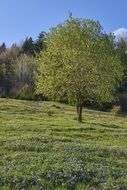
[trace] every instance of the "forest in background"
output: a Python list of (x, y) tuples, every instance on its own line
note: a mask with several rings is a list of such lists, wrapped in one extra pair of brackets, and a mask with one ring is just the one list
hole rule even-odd
[(36, 66), (34, 62), (35, 57), (45, 48), (46, 44), (44, 37), (46, 34), (45, 32), (41, 32), (38, 37), (36, 41), (33, 41), (32, 37), (28, 37), (24, 40), (22, 44), (17, 45), (16, 43), (9, 48), (5, 46), (7, 45), (3, 42), (0, 46), (0, 97), (13, 98), (25, 99), (29, 99), (30, 100), (35, 98), (34, 95), (34, 73), (36, 70)]
[[(23, 99), (32, 100), (42, 100), (49, 99), (46, 97), (42, 94), (35, 94), (35, 74), (37, 71), (36, 58), (38, 58), (41, 52), (43, 55), (43, 51), (47, 48), (48, 44), (46, 40), (47, 33), (43, 31), (43, 32), (40, 33), (35, 41), (31, 37), (27, 37), (21, 44), (15, 44), (17, 43), (12, 44), (12, 46), (8, 48), (4, 42), (0, 45), (0, 97), (9, 98)], [(127, 80), (127, 39), (124, 37), (116, 40), (112, 33), (108, 35), (112, 35), (113, 40), (112, 41), (112, 47), (113, 47), (112, 51), (115, 52), (115, 53), (118, 58), (122, 63), (124, 70), (124, 76), (121, 84), (118, 90), (117, 90), (116, 94), (118, 98), (116, 102), (112, 102), (112, 104), (107, 103), (103, 105), (103, 108), (111, 107), (112, 105), (121, 103), (120, 104), (123, 106), (123, 110), (125, 110), (127, 106), (126, 107), (126, 102)], [(95, 105), (88, 102), (87, 105), (100, 107), (98, 106), (100, 105)], [(61, 101), (67, 102), (67, 100), (66, 95)]]

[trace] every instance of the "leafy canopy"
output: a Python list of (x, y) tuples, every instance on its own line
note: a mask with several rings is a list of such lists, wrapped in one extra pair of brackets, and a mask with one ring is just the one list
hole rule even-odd
[(68, 98), (72, 100), (76, 103), (81, 104), (86, 101), (95, 101), (100, 103), (107, 102), (111, 102), (114, 98), (114, 93), (120, 82), (122, 77), (122, 68), (121, 63), (117, 57), (113, 48), (113, 40), (112, 36), (104, 33), (99, 23), (92, 20), (76, 19), (71, 17), (64, 22), (64, 23), (52, 28), (47, 38), (48, 44), (47, 49), (43, 52), (41, 52), (39, 58), (37, 59), (38, 71), (36, 75), (36, 93), (42, 93), (52, 99), (59, 99), (66, 94)]

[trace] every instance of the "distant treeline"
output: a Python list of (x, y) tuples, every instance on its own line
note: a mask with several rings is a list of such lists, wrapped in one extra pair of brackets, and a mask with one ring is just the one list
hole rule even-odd
[[(41, 53), (45, 50), (48, 45), (48, 41), (45, 40), (49, 38), (45, 38), (48, 34), (45, 32), (41, 32), (35, 41), (30, 37), (25, 39), (22, 43), (23, 44), (16, 45), (18, 44), (13, 44), (10, 48), (6, 47), (6, 44), (4, 43), (0, 45), (0, 97), (11, 98), (26, 99), (31, 100), (40, 99), (42, 100), (47, 98), (41, 94), (35, 95), (35, 73), (37, 72), (36, 59), (39, 55), (41, 51)], [(114, 50), (122, 63), (124, 68), (124, 75), (123, 80), (119, 89), (117, 93), (121, 100), (122, 94), (126, 94), (127, 88), (127, 40), (124, 36), (124, 38), (118, 39), (113, 41)], [(66, 101), (66, 97), (64, 97), (62, 101)]]
[(18, 44), (14, 44), (9, 48), (7, 48), (5, 43), (1, 44), (0, 47), (0, 97), (16, 98), (23, 99), (33, 99), (35, 98), (34, 93), (34, 74), (36, 71), (35, 59), (41, 51), (43, 51), (46, 46), (45, 37), (46, 33), (45, 32), (41, 32), (38, 37), (34, 42), (31, 37), (29, 38), (27, 37), (23, 42), (22, 44), (16, 45)]

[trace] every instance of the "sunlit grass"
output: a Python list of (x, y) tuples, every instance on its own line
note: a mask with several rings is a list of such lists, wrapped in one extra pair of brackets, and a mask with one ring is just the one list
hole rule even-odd
[(115, 116), (108, 112), (103, 112), (84, 109), (83, 112), (83, 123), (79, 124), (76, 120), (75, 107), (52, 102), (38, 102), (0, 99), (0, 190), (8, 189), (41, 190), (49, 189), (64, 190), (70, 189), (83, 190), (113, 190), (111, 189), (118, 190), (127, 190), (127, 117)]

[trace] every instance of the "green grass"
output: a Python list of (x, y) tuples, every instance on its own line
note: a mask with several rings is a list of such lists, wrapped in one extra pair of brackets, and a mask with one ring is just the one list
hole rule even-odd
[(67, 105), (51, 102), (34, 102), (14, 100), (0, 99), (0, 189), (3, 190), (78, 190), (127, 190), (127, 118), (114, 116), (113, 114), (85, 109), (83, 111), (83, 116), (84, 120), (82, 125), (76, 121), (75, 108)]

